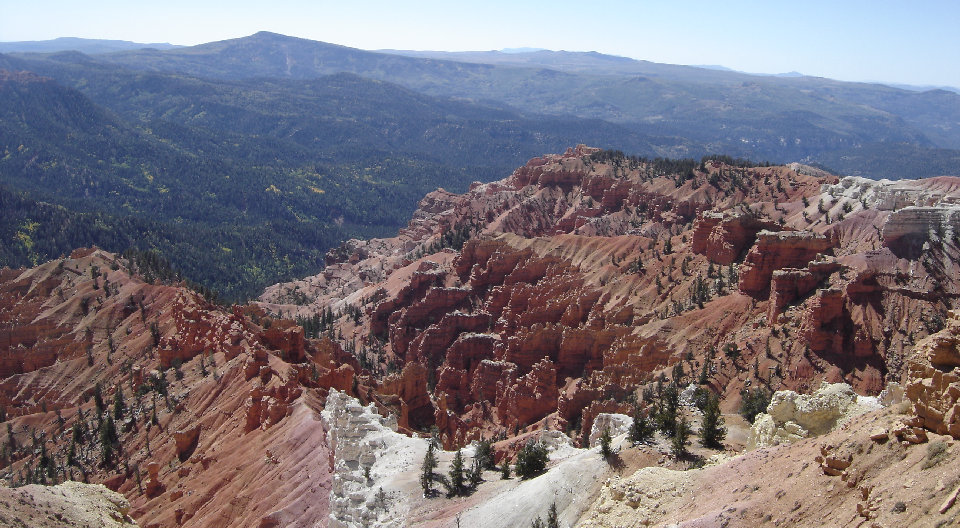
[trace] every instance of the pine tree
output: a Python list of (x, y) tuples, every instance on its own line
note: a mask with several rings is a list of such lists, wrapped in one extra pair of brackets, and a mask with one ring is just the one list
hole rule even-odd
[(547, 449), (541, 442), (531, 442), (527, 444), (518, 452), (515, 467), (516, 474), (523, 479), (531, 478), (541, 473), (545, 468), (549, 457)]
[(118, 441), (115, 425), (111, 416), (108, 415), (106, 420), (103, 421), (100, 428), (99, 438), (101, 446), (101, 456), (102, 462), (105, 467), (109, 467), (113, 464), (114, 444)]
[(672, 437), (676, 431), (677, 423), (677, 417), (679, 413), (679, 388), (673, 383), (671, 383), (663, 389), (658, 403), (656, 417), (657, 427), (665, 434)]
[(118, 387), (115, 393), (114, 400), (114, 405), (113, 414), (115, 419), (119, 420), (122, 418), (125, 411), (125, 405), (123, 399), (122, 392), (119, 387)]
[(609, 430), (609, 428), (605, 428), (602, 433), (599, 440), (600, 442), (601, 454), (605, 459), (609, 460), (613, 453), (611, 447), (611, 443), (612, 439)]
[(83, 443), (84, 439), (84, 433), (82, 425), (82, 417), (78, 416), (73, 426), (72, 431), (72, 441), (75, 443)]
[(500, 467), (501, 477), (504, 481), (511, 478), (511, 472), (509, 463), (507, 458), (504, 458)]
[(559, 528), (559, 524), (558, 513), (557, 508), (555, 500), (549, 508), (547, 517), (546, 526), (548, 528)]
[(677, 418), (675, 429), (671, 442), (671, 448), (673, 456), (678, 460), (685, 457), (688, 453), (686, 445), (690, 432), (690, 427), (685, 418), (680, 414)]
[(449, 471), (450, 489), (450, 495), (459, 495), (463, 493), (464, 487), (464, 466), (462, 452), (458, 449), (454, 457), (451, 468)]
[(102, 392), (101, 383), (97, 382), (94, 388), (94, 393), (93, 395), (98, 416), (102, 414), (105, 408), (105, 404), (102, 396)]
[(68, 449), (67, 457), (66, 461), (68, 466), (72, 466), (75, 462), (76, 450), (76, 443), (72, 437)]
[(701, 369), (698, 380), (698, 385), (706, 385), (709, 380), (709, 373), (711, 361), (709, 358), (705, 358), (704, 362)]
[(493, 469), (496, 467), (493, 455), (491, 442), (488, 440), (480, 440), (477, 445), (475, 457), (480, 462), (483, 469)]
[(482, 476), (483, 466), (480, 460), (474, 457), (469, 474), (470, 482), (471, 487), (475, 488), (483, 481)]
[(650, 440), (653, 434), (653, 427), (647, 418), (646, 413), (635, 407), (633, 415), (633, 420), (631, 425), (629, 438), (632, 443), (635, 444), (646, 442)]
[(709, 394), (706, 406), (703, 412), (703, 416), (701, 428), (699, 433), (701, 444), (705, 447), (722, 449), (722, 442), (726, 434), (726, 429), (724, 426), (724, 420), (721, 414), (719, 406), (719, 397), (713, 394)]
[(425, 496), (428, 496), (432, 491), (433, 482), (435, 481), (434, 471), (438, 464), (437, 458), (434, 452), (434, 444), (431, 440), (428, 445), (428, 449), (421, 466), (421, 471), (420, 482)]

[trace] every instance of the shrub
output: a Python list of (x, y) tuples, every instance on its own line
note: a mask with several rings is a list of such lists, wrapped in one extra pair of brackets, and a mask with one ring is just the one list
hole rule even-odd
[(741, 393), (742, 401), (739, 412), (750, 424), (754, 423), (757, 415), (766, 411), (766, 409), (770, 402), (770, 395), (760, 387), (752, 390), (743, 390)]
[(935, 466), (947, 458), (947, 443), (940, 441), (936, 441), (927, 445), (926, 457), (922, 465), (922, 469), (928, 469)]
[(535, 442), (531, 441), (521, 449), (517, 456), (515, 467), (516, 474), (522, 479), (527, 479), (538, 475), (545, 470), (548, 459), (547, 447), (540, 442)]

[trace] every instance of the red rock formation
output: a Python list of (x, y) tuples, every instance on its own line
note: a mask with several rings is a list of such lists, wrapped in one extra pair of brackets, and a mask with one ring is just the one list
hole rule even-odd
[(745, 250), (753, 245), (757, 234), (763, 230), (778, 230), (779, 226), (773, 222), (749, 213), (724, 211), (723, 212), (705, 211), (699, 215), (693, 229), (691, 250), (695, 253), (704, 255), (713, 262), (722, 265), (728, 265), (738, 260)]
[(913, 410), (916, 415), (916, 424), (939, 434), (948, 434), (960, 440), (960, 316), (955, 312), (951, 312), (946, 328), (918, 343), (914, 355), (910, 358), (906, 394), (913, 404)]
[(298, 363), (304, 361), (305, 355), (305, 341), (303, 328), (298, 325), (293, 321), (280, 319), (272, 322), (270, 327), (265, 330), (261, 335), (262, 342), (271, 349), (279, 351), (281, 358), (294, 363)]
[[(705, 370), (708, 384), (724, 395), (726, 410), (736, 406), (741, 388), (756, 386), (807, 390), (823, 380), (851, 382), (860, 392), (873, 392), (903, 373), (896, 359), (909, 344), (908, 333), (924, 334), (916, 319), (942, 309), (926, 291), (932, 279), (954, 294), (948, 255), (938, 278), (881, 247), (877, 229), (889, 213), (868, 207), (834, 177), (807, 167), (739, 167), (713, 161), (680, 174), (669, 174), (661, 164), (613, 156), (592, 156), (583, 149), (533, 159), (503, 181), (473, 185), (463, 196), (438, 191), (427, 196), (409, 224), (396, 238), (348, 242), (324, 274), (295, 284), (317, 297), (313, 306), (265, 304), (270, 310), (300, 313), (362, 305), (364, 313), (359, 322), (340, 320), (334, 324), (346, 342), (371, 349), (370, 333), (386, 340), (380, 364), (357, 371), (357, 378), (379, 384), (371, 399), (406, 416), (405, 427), (439, 427), (446, 446), (480, 435), (511, 433), (516, 426), (568, 426), (591, 415), (592, 402), (623, 402), (680, 364), (688, 378)], [(551, 404), (523, 400), (519, 387), (531, 384), (531, 372), (546, 360), (552, 365), (555, 394), (538, 385)], [(461, 251), (429, 252), (444, 232), (475, 225)], [(404, 381), (401, 373), (376, 382), (380, 370), (413, 364), (426, 371)], [(808, 203), (820, 201), (822, 193), (838, 193), (829, 197), (831, 222)], [(264, 297), (274, 303), (290, 285), (280, 285)], [(519, 405), (526, 406), (520, 421), (511, 413)], [(738, 354), (723, 354), (724, 346), (736, 344)], [(434, 390), (411, 390), (409, 385), (434, 386)], [(323, 380), (332, 367), (317, 368)], [(739, 270), (739, 288), (730, 284)], [(743, 265), (735, 262), (749, 248)]]
[(531, 371), (518, 379), (515, 385), (510, 386), (505, 392), (503, 400), (497, 407), (500, 422), (509, 428), (526, 425), (537, 421), (555, 410), (559, 394), (557, 386), (557, 372), (554, 364), (548, 358), (544, 358), (532, 366)]
[[(381, 383), (377, 390), (382, 396), (383, 403), (392, 404), (398, 416), (398, 426), (404, 429), (422, 429), (434, 422), (434, 407), (427, 390), (428, 369), (420, 363), (407, 363), (400, 373), (387, 376)], [(396, 397), (395, 401), (390, 400), (390, 396)]]
[(827, 277), (833, 273), (840, 270), (841, 266), (836, 261), (826, 261), (822, 262), (811, 262), (808, 267), (802, 269), (788, 268), (773, 271), (770, 287), (770, 300), (767, 315), (769, 321), (774, 322), (786, 306), (802, 298), (817, 287)]
[[(17, 475), (32, 460), (26, 452), (29, 429), (45, 440), (45, 451), (60, 461), (66, 458), (73, 425), (78, 419), (86, 423), (85, 449), (78, 449), (69, 473), (108, 485), (128, 497), (133, 508), (130, 514), (144, 526), (252, 526), (275, 511), (286, 525), (312, 525), (326, 518), (327, 454), (322, 431), (314, 416), (328, 385), (352, 385), (352, 366), (338, 346), (302, 341), (302, 355), (318, 365), (316, 377), (309, 366), (293, 365), (280, 358), (297, 359), (296, 354), (268, 351), (263, 342), (281, 343), (280, 349), (301, 350), (295, 338), (301, 330), (284, 321), (275, 321), (281, 341), (266, 336), (250, 316), (262, 322), (265, 315), (249, 308), (227, 311), (178, 286), (144, 284), (127, 267), (126, 261), (101, 250), (76, 250), (70, 258), (49, 262), (31, 270), (0, 270), (0, 359), (0, 399), (17, 443), (3, 469)], [(107, 404), (118, 389), (125, 404), (116, 423), (125, 465), (104, 464), (100, 461), (93, 394), (98, 383)], [(269, 446), (276, 461), (264, 468), (264, 446)], [(308, 480), (316, 484), (306, 491), (301, 483)], [(177, 373), (163, 369), (179, 363)], [(303, 385), (316, 388), (306, 394)], [(180, 459), (173, 470), (169, 463)]]
[(804, 268), (819, 254), (824, 253), (833, 247), (831, 240), (824, 236), (808, 231), (786, 231), (774, 232), (764, 231), (757, 234), (757, 242), (748, 253), (740, 270), (740, 280), (739, 287), (741, 292), (759, 298), (765, 298), (769, 295), (773, 271), (788, 268)]
[(189, 429), (179, 430), (174, 433), (174, 438), (177, 456), (182, 461), (189, 457), (196, 447), (199, 440), (201, 429), (201, 425), (197, 425)]

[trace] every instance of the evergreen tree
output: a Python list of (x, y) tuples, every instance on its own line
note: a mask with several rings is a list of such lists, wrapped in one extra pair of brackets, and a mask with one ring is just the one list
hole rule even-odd
[(509, 462), (507, 458), (505, 457), (500, 467), (501, 477), (504, 481), (511, 478), (511, 472)]
[(600, 450), (601, 454), (604, 458), (609, 460), (613, 453), (611, 447), (611, 442), (612, 440), (610, 435), (609, 428), (605, 428), (602, 433), (599, 440), (600, 442)]
[(435, 478), (434, 471), (438, 464), (437, 458), (434, 451), (434, 444), (431, 440), (428, 444), (428, 449), (421, 466), (421, 471), (420, 482), (423, 490), (424, 496), (428, 496), (432, 492), (432, 488)]
[(740, 413), (746, 420), (752, 424), (755, 420), (758, 414), (765, 412), (770, 402), (770, 395), (760, 387), (752, 390), (744, 389), (741, 393), (742, 402), (740, 408)]
[(668, 436), (672, 437), (676, 431), (677, 425), (677, 418), (679, 411), (679, 389), (674, 383), (670, 383), (662, 390), (657, 407), (656, 420), (658, 429)]
[(539, 474), (545, 469), (548, 458), (547, 448), (542, 443), (531, 441), (521, 449), (517, 456), (515, 467), (516, 474), (523, 479), (531, 478)]
[(492, 448), (492, 443), (488, 440), (480, 440), (477, 445), (475, 457), (476, 460), (480, 461), (482, 469), (496, 469)]
[(122, 392), (118, 386), (114, 398), (113, 414), (115, 419), (119, 420), (122, 418), (125, 411), (125, 405), (123, 399)]
[(84, 433), (82, 425), (83, 422), (81, 417), (79, 415), (73, 425), (72, 432), (72, 442), (77, 443), (83, 443), (84, 439)]
[(688, 453), (686, 445), (690, 432), (690, 427), (685, 418), (680, 414), (677, 418), (675, 429), (671, 442), (671, 449), (673, 456), (677, 459), (684, 458)]
[(100, 438), (101, 442), (106, 441), (112, 444), (116, 444), (119, 440), (119, 438), (113, 417), (108, 415), (107, 419), (103, 423), (101, 427), (101, 434)]
[(101, 454), (102, 464), (106, 467), (113, 466), (114, 445), (117, 441), (117, 432), (112, 417), (108, 415), (106, 420), (101, 423), (99, 438), (101, 446)]
[(559, 524), (558, 513), (557, 508), (555, 500), (549, 508), (547, 517), (546, 526), (548, 528), (559, 528)]
[(480, 460), (474, 457), (469, 474), (470, 482), (471, 487), (475, 488), (483, 481), (482, 476), (483, 466)]
[(464, 489), (464, 466), (462, 452), (458, 449), (455, 455), (449, 472), (450, 490), (450, 495), (459, 495), (463, 493)]
[(102, 395), (102, 390), (100, 382), (95, 383), (93, 398), (94, 396), (95, 407), (97, 411), (98, 416), (102, 414), (105, 408), (105, 404)]
[(710, 358), (706, 358), (703, 364), (699, 375), (698, 382), (699, 385), (706, 385), (709, 380), (709, 374), (711, 361)]
[(726, 430), (719, 406), (719, 397), (711, 393), (708, 397), (706, 407), (704, 408), (701, 428), (699, 433), (701, 444), (705, 447), (722, 449), (722, 442), (726, 434)]
[(650, 440), (654, 431), (653, 426), (648, 419), (645, 412), (636, 407), (633, 414), (633, 419), (630, 430), (629, 439), (633, 444), (636, 444), (646, 442)]
[(68, 449), (67, 457), (66, 461), (68, 466), (72, 466), (75, 462), (76, 450), (76, 443), (72, 437)]

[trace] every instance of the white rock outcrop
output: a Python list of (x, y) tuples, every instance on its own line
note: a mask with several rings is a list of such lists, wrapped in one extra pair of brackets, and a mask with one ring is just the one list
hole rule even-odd
[(859, 398), (850, 386), (844, 383), (831, 384), (824, 382), (819, 389), (809, 395), (801, 395), (793, 391), (777, 391), (772, 397), (766, 413), (759, 414), (753, 424), (746, 449), (753, 449), (794, 442), (800, 439), (822, 435), (841, 425), (852, 417), (880, 408), (875, 398)]
[(329, 528), (390, 527), (402, 527), (410, 505), (396, 478), (401, 473), (415, 472), (427, 449), (427, 439), (411, 438), (397, 432), (396, 416), (381, 416), (373, 404), (366, 407), (361, 406), (356, 399), (331, 388), (321, 416), (333, 454), (334, 471), (330, 494)]
[(847, 176), (841, 178), (837, 184), (821, 186), (821, 195), (837, 202), (845, 200), (854, 200), (866, 203), (869, 208), (885, 211), (894, 211), (907, 207), (927, 207), (957, 205), (959, 198), (956, 190), (932, 188), (924, 185), (923, 180), (900, 180), (894, 181), (886, 179), (876, 180), (860, 177)]
[(632, 418), (624, 414), (606, 413), (599, 413), (594, 420), (589, 438), (589, 446), (594, 447), (598, 446), (600, 442), (600, 438), (606, 428), (612, 438), (629, 433), (630, 428), (632, 424)]

